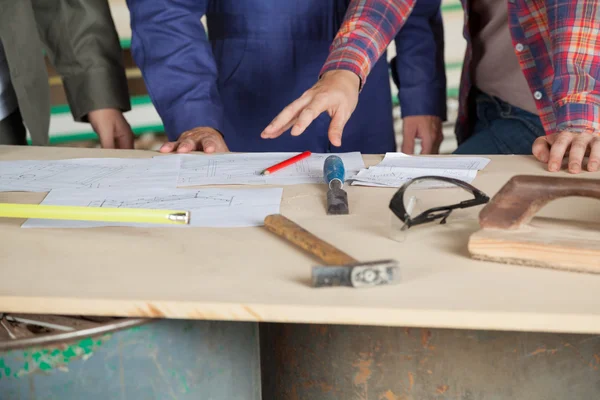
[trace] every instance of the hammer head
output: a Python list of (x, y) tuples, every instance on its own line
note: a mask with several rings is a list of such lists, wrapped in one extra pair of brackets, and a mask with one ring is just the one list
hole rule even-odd
[(348, 286), (358, 288), (370, 287), (384, 285), (395, 284), (399, 283), (400, 277), (400, 270), (397, 261), (393, 260), (380, 260), (375, 261), (351, 264), (340, 266), (317, 266), (312, 268), (312, 279), (313, 287)]

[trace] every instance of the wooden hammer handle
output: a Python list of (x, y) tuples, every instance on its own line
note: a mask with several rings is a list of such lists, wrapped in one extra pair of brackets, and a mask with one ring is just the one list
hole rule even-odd
[(270, 231), (286, 239), (290, 242), (319, 258), (327, 265), (333, 266), (337, 266), (355, 263), (358, 261), (312, 234), (284, 216), (278, 214), (267, 216), (264, 221), (265, 227)]
[(517, 229), (530, 221), (540, 209), (551, 201), (559, 198), (575, 196), (600, 199), (600, 180), (577, 178), (520, 175), (511, 178), (482, 210), (479, 217), (481, 227), (497, 229)]

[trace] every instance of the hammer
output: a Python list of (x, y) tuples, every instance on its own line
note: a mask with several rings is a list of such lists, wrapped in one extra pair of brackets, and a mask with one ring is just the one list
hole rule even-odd
[(326, 242), (320, 239), (287, 218), (279, 214), (266, 216), (264, 224), (267, 229), (317, 257), (327, 265), (312, 267), (312, 287), (348, 286), (358, 288), (378, 286), (398, 283), (400, 276), (398, 263), (394, 260), (384, 260), (365, 262), (360, 262)]

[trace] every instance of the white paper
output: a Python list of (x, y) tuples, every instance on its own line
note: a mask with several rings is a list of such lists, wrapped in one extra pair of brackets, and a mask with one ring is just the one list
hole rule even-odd
[(26, 228), (82, 228), (110, 226), (157, 227), (238, 227), (262, 226), (266, 215), (279, 213), (283, 188), (251, 189), (136, 189), (127, 190), (101, 189), (62, 189), (52, 190), (41, 204), (52, 205), (131, 208), (164, 209), (190, 211), (190, 225), (121, 223), (90, 221), (49, 220), (43, 219), (29, 219), (21, 227)]
[(425, 168), (451, 170), (453, 169), (460, 170), (483, 170), (491, 160), (481, 157), (465, 157), (461, 156), (441, 157), (410, 156), (403, 153), (386, 153), (383, 161), (376, 166), (379, 167), (417, 168)]
[[(266, 184), (285, 185), (319, 183), (323, 182), (323, 168), (326, 157), (334, 154), (314, 154), (307, 158), (267, 176), (261, 175), (263, 170), (300, 153), (245, 153), (243, 154), (192, 155), (173, 156), (181, 158), (181, 170), (179, 175), (178, 186), (183, 187), (201, 185), (262, 185)], [(361, 169), (365, 167), (361, 154), (357, 152), (349, 153), (335, 154), (341, 157), (344, 163), (347, 178), (354, 176)]]
[(28, 160), (18, 161), (6, 161), (0, 162), (0, 191), (18, 191), (45, 192), (53, 189), (66, 188), (86, 189), (95, 188), (127, 188), (135, 186), (137, 188), (175, 188), (179, 171), (180, 159), (168, 156), (145, 159), (100, 158), (55, 160), (47, 161)]
[[(352, 185), (366, 186), (389, 187), (399, 187), (410, 180), (418, 177), (432, 175), (458, 179), (470, 183), (474, 180), (477, 174), (477, 170), (465, 170), (414, 168), (405, 168), (383, 167), (376, 166), (368, 169), (361, 170), (355, 178)], [(450, 186), (449, 184), (423, 181), (417, 186), (420, 188), (438, 188)]]
[[(478, 170), (485, 168), (490, 160), (486, 158), (478, 157), (415, 157), (400, 153), (387, 153), (383, 161), (377, 165), (360, 171), (352, 180), (352, 185), (383, 187), (399, 187), (410, 180), (423, 176), (440, 176), (457, 179), (470, 183), (475, 179)], [(425, 181), (418, 184), (418, 188), (439, 188), (452, 186), (446, 183)]]

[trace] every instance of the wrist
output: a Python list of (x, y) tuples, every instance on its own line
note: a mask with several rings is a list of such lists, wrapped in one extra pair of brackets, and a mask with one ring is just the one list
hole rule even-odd
[(360, 78), (357, 74), (353, 72), (348, 70), (333, 70), (325, 72), (322, 76), (320, 80), (326, 80), (333, 79), (343, 85), (353, 89), (357, 92), (361, 91), (360, 90)]

